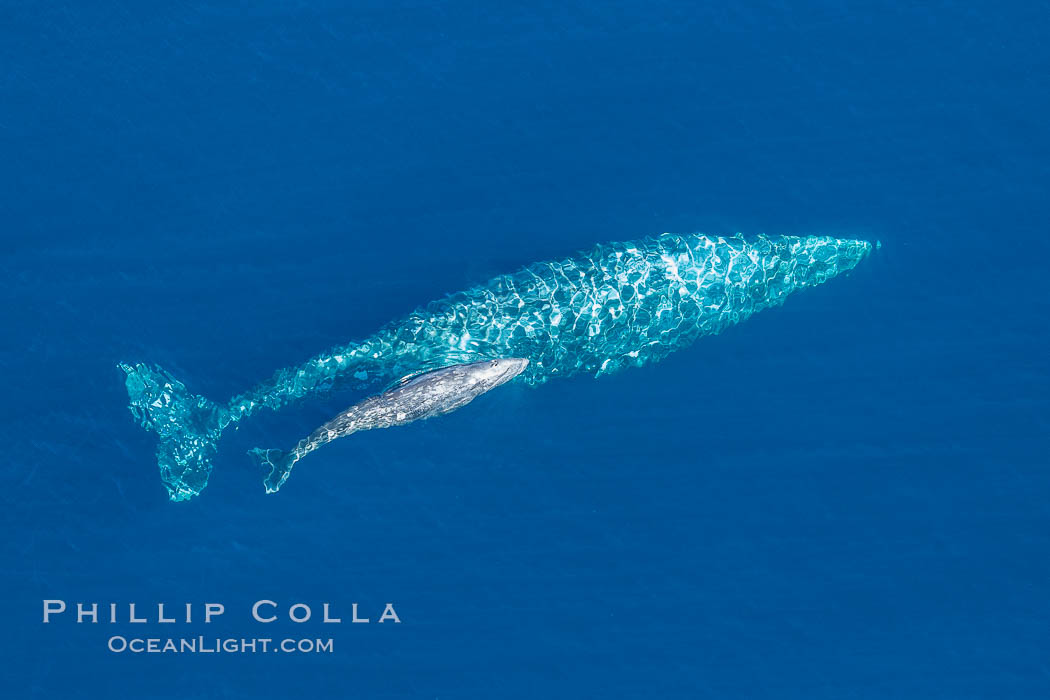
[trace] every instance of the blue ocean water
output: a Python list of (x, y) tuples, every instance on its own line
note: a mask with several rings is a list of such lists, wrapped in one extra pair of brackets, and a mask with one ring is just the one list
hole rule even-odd
[[(0, 343), (4, 623), (0, 678), (11, 697), (538, 697), (1046, 697), (1050, 690), (1050, 383), (1045, 192), (1050, 184), (1045, 3), (501, 3), (497, 4), (262, 2), (4, 4), (0, 9), (0, 225), (4, 343)], [(501, 389), (444, 418), (340, 440), (310, 456), (279, 494), (266, 496), (246, 449), (291, 444), (360, 396), (349, 392), (255, 417), (223, 437), (208, 490), (191, 502), (171, 503), (157, 474), (154, 439), (133, 422), (118, 361), (163, 365), (195, 392), (223, 400), (322, 350), (365, 335), (422, 303), (532, 262), (664, 231), (839, 236), (883, 243), (853, 271), (644, 369)], [(107, 651), (110, 636), (333, 638), (332, 653), (131, 654)], [(196, 604), (193, 624), (76, 624), (72, 612), (42, 625), (42, 600), (150, 606)], [(311, 622), (256, 624), (248, 611), (257, 599), (312, 606)], [(226, 613), (208, 626), (200, 620), (204, 602), (225, 603)], [(386, 602), (394, 604), (402, 623), (376, 624)], [(343, 624), (318, 622), (325, 601)], [(372, 624), (349, 623), (353, 602)]]

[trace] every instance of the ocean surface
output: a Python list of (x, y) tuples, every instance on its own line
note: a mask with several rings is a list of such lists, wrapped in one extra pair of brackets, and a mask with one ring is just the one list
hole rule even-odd
[[(1045, 3), (676, 3), (190, 2), (0, 3), (0, 427), (2, 498), (0, 679), (5, 697), (265, 698), (1047, 698), (1050, 693), (1050, 298), (1048, 294), (1050, 7)], [(267, 495), (246, 450), (290, 445), (362, 395), (343, 391), (244, 421), (221, 439), (209, 487), (189, 502), (171, 503), (157, 473), (156, 440), (133, 420), (119, 362), (158, 363), (194, 392), (222, 401), (319, 352), (361, 337), (424, 303), (521, 266), (664, 231), (835, 236), (882, 242), (856, 269), (645, 368), (498, 389), (448, 417), (341, 439), (310, 456), (278, 494)], [(310, 653), (140, 653), (109, 651), (111, 637), (333, 639), (333, 650)], [(179, 612), (192, 602), (194, 622), (157, 623), (157, 603)], [(75, 603), (99, 603), (101, 622), (76, 624)], [(277, 623), (252, 621), (256, 600), (277, 602)], [(43, 625), (43, 600), (64, 600), (70, 609)], [(299, 625), (286, 618), (292, 604), (309, 604), (314, 617)], [(225, 614), (204, 625), (207, 602), (225, 604)], [(377, 622), (389, 602), (401, 621)], [(151, 621), (129, 623), (129, 602)], [(324, 602), (341, 625), (320, 622)]]

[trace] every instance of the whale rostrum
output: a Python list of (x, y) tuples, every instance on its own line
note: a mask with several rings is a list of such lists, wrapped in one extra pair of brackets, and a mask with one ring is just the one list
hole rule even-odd
[(207, 483), (218, 440), (224, 429), (264, 408), (276, 410), (297, 400), (341, 388), (363, 390), (384, 385), (406, 374), (499, 358), (523, 358), (529, 362), (516, 380), (534, 386), (558, 377), (587, 373), (597, 376), (654, 362), (706, 335), (713, 335), (763, 309), (782, 304), (792, 292), (820, 284), (855, 267), (873, 249), (868, 241), (817, 236), (710, 236), (702, 234), (666, 234), (637, 241), (605, 244), (559, 261), (536, 263), (428, 304), (387, 325), (368, 338), (323, 352), (297, 367), (279, 370), (268, 380), (222, 404), (194, 394), (164, 370), (147, 364), (123, 364), (132, 413), (145, 429), (158, 433), (158, 465), (171, 499), (179, 501), (197, 496)]

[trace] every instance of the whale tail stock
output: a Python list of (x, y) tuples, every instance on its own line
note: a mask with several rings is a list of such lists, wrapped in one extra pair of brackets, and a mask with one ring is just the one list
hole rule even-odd
[(248, 451), (248, 455), (260, 466), (270, 470), (264, 481), (266, 493), (276, 493), (287, 479), (290, 474), (291, 468), (298, 458), (295, 452), (287, 452), (277, 449), (254, 448)]
[(212, 467), (211, 460), (217, 449), (216, 444), (223, 430), (230, 421), (227, 411), (211, 400), (189, 392), (184, 385), (158, 366), (120, 363), (119, 367), (127, 374), (125, 382), (130, 401), (129, 408), (141, 426), (159, 436), (157, 455), (161, 476), (172, 501), (184, 501), (196, 496), (207, 485)]

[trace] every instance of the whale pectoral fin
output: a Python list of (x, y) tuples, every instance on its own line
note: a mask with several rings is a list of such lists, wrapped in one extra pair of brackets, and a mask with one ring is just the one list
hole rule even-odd
[(258, 464), (263, 467), (269, 469), (269, 473), (264, 479), (264, 483), (267, 493), (276, 493), (288, 478), (292, 467), (297, 459), (294, 453), (287, 453), (281, 450), (273, 449), (254, 448), (248, 452), (249, 456)]

